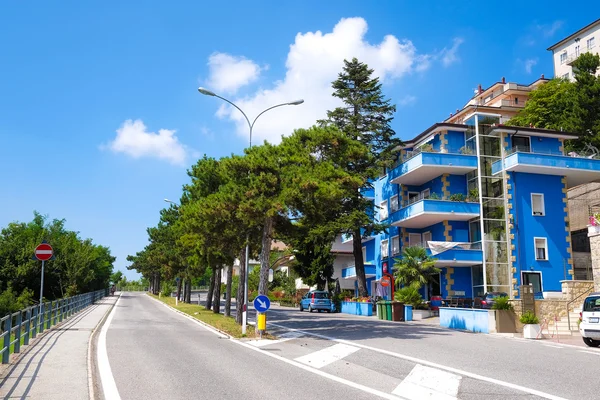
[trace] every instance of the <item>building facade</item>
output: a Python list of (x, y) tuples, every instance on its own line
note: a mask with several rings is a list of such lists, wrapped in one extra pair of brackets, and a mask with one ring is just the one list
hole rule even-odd
[(581, 54), (586, 53), (600, 54), (600, 19), (599, 19), (570, 35), (547, 49), (553, 53), (554, 75), (557, 78), (561, 78), (574, 80), (572, 68), (572, 64)]
[[(436, 261), (436, 266), (442, 271), (431, 286), (422, 290), (426, 299), (432, 296), (473, 298), (482, 296), (487, 292), (503, 292), (512, 297), (519, 297), (518, 287), (522, 284), (532, 284), (538, 296), (550, 297), (561, 292), (561, 280), (572, 279), (574, 275), (567, 192), (572, 187), (600, 179), (600, 160), (584, 158), (575, 154), (565, 155), (564, 141), (576, 137), (569, 133), (532, 128), (516, 128), (501, 124), (508, 118), (500, 109), (473, 109), (468, 103), (468, 112), (460, 116), (461, 123), (446, 122), (435, 124), (399, 149), (397, 165), (374, 183), (373, 199), (376, 219), (390, 224), (388, 231), (362, 240), (369, 293), (377, 294), (377, 286), (384, 273), (391, 272), (405, 246), (422, 246)], [(356, 280), (354, 267), (350, 266), (342, 270), (342, 279)]]

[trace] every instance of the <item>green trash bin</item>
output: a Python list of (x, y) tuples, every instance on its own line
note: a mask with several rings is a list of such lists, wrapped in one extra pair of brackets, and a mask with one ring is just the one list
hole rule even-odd
[(380, 301), (381, 307), (381, 313), (380, 313), (382, 321), (383, 320), (387, 320), (387, 310), (386, 303), (387, 302), (383, 301), (381, 303)]
[(377, 316), (379, 320), (382, 320), (383, 318), (383, 309), (382, 302), (380, 301), (376, 303), (377, 309)]
[(385, 314), (386, 318), (384, 318), (388, 321), (392, 321), (392, 302), (390, 301), (386, 301), (385, 303), (385, 307), (386, 311)]

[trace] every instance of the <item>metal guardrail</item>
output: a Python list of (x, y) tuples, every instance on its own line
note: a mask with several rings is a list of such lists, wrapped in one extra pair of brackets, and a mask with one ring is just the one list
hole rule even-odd
[(5, 316), (0, 319), (0, 324), (1, 330), (0, 339), (2, 359), (2, 364), (6, 364), (9, 362), (11, 353), (20, 353), (21, 347), (29, 344), (29, 340), (35, 338), (37, 335), (77, 313), (92, 304), (96, 301), (108, 295), (108, 289), (104, 289), (96, 291), (35, 305)]

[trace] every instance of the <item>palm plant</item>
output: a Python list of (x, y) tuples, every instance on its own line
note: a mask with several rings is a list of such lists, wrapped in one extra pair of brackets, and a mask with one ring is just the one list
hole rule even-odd
[(410, 286), (418, 289), (434, 280), (436, 275), (440, 273), (440, 269), (435, 267), (436, 259), (428, 255), (426, 249), (422, 247), (415, 246), (404, 248), (401, 258), (395, 259), (395, 267), (394, 275), (396, 283), (405, 286)]

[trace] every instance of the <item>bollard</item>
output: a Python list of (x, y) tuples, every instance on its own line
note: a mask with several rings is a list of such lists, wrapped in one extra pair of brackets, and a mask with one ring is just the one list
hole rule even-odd
[(259, 333), (260, 338), (262, 339), (262, 335), (266, 330), (266, 314), (264, 313), (258, 313), (257, 320), (257, 326)]

